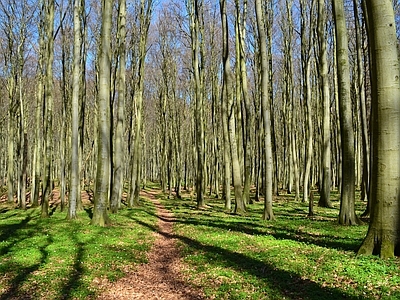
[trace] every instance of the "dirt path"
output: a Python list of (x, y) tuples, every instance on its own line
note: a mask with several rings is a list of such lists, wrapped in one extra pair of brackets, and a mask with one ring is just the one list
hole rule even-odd
[(185, 283), (180, 272), (182, 268), (182, 264), (179, 257), (179, 252), (176, 246), (176, 241), (173, 235), (173, 214), (164, 208), (156, 198), (154, 191), (145, 192), (142, 194), (156, 205), (158, 219), (158, 231), (155, 235), (155, 242), (148, 256), (148, 263), (139, 266), (135, 272), (129, 272), (126, 277), (122, 278), (116, 282), (108, 284), (104, 293), (97, 299), (142, 299), (146, 300), (159, 299), (166, 299), (170, 300), (179, 299), (196, 300), (205, 299), (201, 291)]

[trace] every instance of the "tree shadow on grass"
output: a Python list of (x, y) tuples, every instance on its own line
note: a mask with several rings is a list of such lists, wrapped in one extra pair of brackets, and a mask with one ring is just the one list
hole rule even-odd
[(169, 235), (160, 231), (155, 227), (138, 219), (132, 218), (139, 224), (170, 238), (174, 238), (189, 246), (194, 252), (199, 251), (203, 252), (206, 258), (211, 263), (234, 269), (241, 272), (245, 272), (254, 276), (266, 283), (272, 289), (278, 290), (281, 295), (290, 299), (308, 299), (312, 300), (329, 299), (357, 299), (359, 298), (344, 293), (338, 289), (327, 287), (323, 287), (318, 284), (307, 279), (303, 279), (297, 274), (284, 270), (277, 269), (274, 265), (247, 256), (241, 253), (237, 253), (217, 246), (206, 245), (187, 237), (179, 235)]
[(84, 270), (83, 265), (82, 267), (82, 262), (84, 259), (84, 254), (85, 250), (84, 247), (84, 243), (77, 241), (76, 237), (72, 234), (71, 237), (77, 247), (77, 249), (74, 261), (72, 270), (62, 290), (62, 295), (61, 299), (71, 299), (73, 293), (80, 285), (81, 278), (83, 274)]
[(285, 239), (308, 244), (312, 244), (321, 247), (333, 249), (353, 252), (357, 251), (362, 241), (354, 239), (345, 240), (332, 235), (325, 235), (313, 234), (305, 232), (298, 230), (289, 229), (281, 227), (276, 227), (276, 232), (271, 235), (277, 239), (281, 240)]
[(47, 239), (47, 243), (41, 246), (39, 249), (41, 253), (41, 257), (40, 262), (37, 263), (28, 267), (24, 267), (21, 265), (17, 265), (12, 262), (7, 263), (10, 265), (3, 265), (1, 269), (6, 270), (10, 272), (16, 273), (16, 275), (11, 281), (6, 291), (0, 296), (0, 300), (13, 299), (33, 299), (38, 298), (30, 292), (21, 291), (22, 286), (29, 276), (29, 275), (38, 270), (41, 266), (45, 264), (49, 255), (45, 249), (54, 241), (50, 236)]
[(300, 230), (288, 228), (289, 227), (278, 226), (275, 223), (271, 228), (267, 229), (263, 225), (256, 222), (247, 221), (235, 222), (230, 222), (218, 221), (206, 219), (187, 218), (189, 219), (182, 219), (176, 220), (176, 222), (188, 225), (213, 227), (230, 232), (234, 232), (243, 233), (251, 235), (270, 235), (280, 240), (290, 240), (298, 242), (302, 242), (326, 248), (348, 251), (356, 251), (360, 245), (361, 241), (352, 239), (350, 240), (344, 240), (332, 235), (321, 235), (304, 232)]
[[(11, 239), (16, 239), (21, 240), (27, 237), (26, 235), (20, 235), (16, 233), (21, 229), (26, 228), (27, 224), (33, 219), (31, 215), (28, 215), (18, 223), (0, 225), (0, 242), (5, 241), (7, 241)], [(14, 243), (9, 243), (8, 246), (4, 247), (0, 247), (0, 255), (3, 255), (9, 252)]]

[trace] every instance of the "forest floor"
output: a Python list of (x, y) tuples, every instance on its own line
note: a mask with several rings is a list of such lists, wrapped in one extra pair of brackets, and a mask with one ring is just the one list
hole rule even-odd
[(196, 300), (205, 299), (203, 292), (199, 289), (187, 283), (181, 271), (185, 268), (180, 256), (179, 250), (173, 232), (174, 218), (173, 213), (167, 210), (158, 200), (156, 196), (159, 191), (151, 190), (143, 191), (142, 196), (148, 199), (154, 203), (158, 220), (157, 229), (155, 233), (155, 241), (148, 255), (148, 262), (141, 265), (134, 270), (128, 271), (126, 276), (115, 282), (107, 282), (101, 287), (105, 292), (97, 298), (100, 299), (144, 299), (148, 300), (157, 299), (166, 299), (170, 300), (181, 299), (185, 299)]
[[(0, 198), (0, 300), (25, 299), (211, 299), (219, 300), (270, 299), (314, 300), (327, 299), (400, 299), (400, 258), (382, 260), (375, 256), (357, 256), (356, 252), (368, 229), (368, 223), (357, 226), (341, 226), (337, 224), (340, 204), (338, 191), (331, 192), (333, 208), (321, 208), (315, 205), (314, 218), (308, 218), (308, 203), (296, 202), (294, 195), (283, 192), (274, 198), (274, 213), (277, 217), (274, 222), (261, 220), (264, 207), (263, 202), (250, 203), (245, 214), (237, 215), (225, 209), (225, 202), (213, 195), (207, 195), (207, 206), (199, 209), (190, 191), (182, 191), (181, 198), (162, 193), (157, 184), (149, 184), (141, 193), (141, 205), (131, 208), (123, 206), (117, 214), (109, 214), (111, 226), (106, 227), (90, 226), (93, 209), (91, 190), (81, 192), (85, 208), (78, 212), (78, 218), (73, 221), (65, 221), (66, 211), (62, 211), (57, 190), (50, 204), (50, 218), (41, 218), (41, 207), (22, 210), (6, 202), (6, 197)], [(358, 199), (355, 204), (358, 216), (364, 211), (366, 203)], [(318, 203), (318, 193), (313, 202)]]

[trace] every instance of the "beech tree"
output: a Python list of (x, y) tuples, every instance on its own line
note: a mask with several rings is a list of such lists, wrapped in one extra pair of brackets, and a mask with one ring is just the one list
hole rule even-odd
[(71, 116), (71, 168), (70, 181), (69, 204), (67, 219), (75, 219), (77, 216), (76, 212), (77, 210), (77, 204), (81, 195), (80, 191), (79, 160), (79, 107), (81, 72), (81, 50), (82, 45), (81, 36), (81, 19), (80, 19), (82, 8), (82, 0), (75, 0), (73, 7), (74, 36), (73, 69), (72, 103), (71, 108), (72, 109)]
[(53, 145), (52, 141), (53, 137), (53, 109), (54, 95), (53, 72), (54, 50), (54, 21), (55, 5), (54, 0), (43, 0), (41, 16), (44, 20), (45, 29), (44, 36), (44, 83), (43, 106), (44, 110), (43, 115), (44, 122), (43, 131), (43, 138), (44, 142), (43, 153), (42, 177), (43, 189), (41, 201), (41, 217), (49, 217), (49, 201), (52, 194), (52, 166)]
[(344, 10), (344, 5), (342, 0), (335, 0), (333, 3), (334, 16), (335, 20), (337, 57), (336, 58), (339, 94), (339, 109), (341, 136), (342, 154), (342, 179), (341, 204), (339, 218), (339, 223), (343, 225), (352, 225), (360, 223), (355, 212), (355, 161), (354, 138), (352, 111), (352, 104), (350, 96), (350, 70), (348, 52), (348, 41)]
[(196, 188), (197, 206), (202, 208), (205, 204), (204, 196), (205, 192), (205, 175), (206, 168), (205, 159), (204, 112), (204, 96), (203, 91), (204, 85), (204, 77), (203, 52), (201, 51), (203, 38), (202, 37), (203, 32), (202, 27), (202, 0), (187, 0), (187, 7), (189, 12), (190, 24), (190, 32), (192, 55), (192, 65), (194, 85), (195, 117), (196, 147), (197, 164), (196, 175)]
[(120, 207), (123, 188), (124, 176), (123, 160), (124, 158), (124, 147), (123, 138), (125, 123), (125, 113), (126, 81), (126, 0), (119, 0), (118, 11), (119, 9), (118, 22), (118, 79), (118, 92), (116, 120), (113, 150), (113, 167), (111, 197), (110, 204), (111, 208), (111, 212), (116, 213)]
[(264, 144), (262, 148), (264, 152), (265, 163), (265, 167), (263, 176), (265, 177), (264, 200), (264, 206), (263, 219), (268, 220), (274, 220), (275, 218), (272, 208), (272, 200), (273, 190), (272, 186), (273, 182), (273, 175), (272, 177), (273, 169), (272, 153), (271, 138), (271, 126), (270, 107), (268, 104), (269, 90), (269, 86), (268, 82), (269, 78), (267, 48), (266, 43), (265, 22), (264, 24), (265, 15), (261, 4), (261, 0), (256, 0), (255, 5), (257, 23), (258, 39), (260, 50), (261, 87), (260, 85), (262, 118), (264, 134)]
[(319, 68), (321, 91), (321, 97), (323, 109), (322, 132), (322, 180), (321, 184), (319, 206), (326, 207), (333, 207), (330, 200), (331, 180), (331, 165), (330, 120), (330, 96), (328, 72), (327, 49), (327, 45), (325, 35), (326, 19), (325, 4), (325, 0), (318, 0), (318, 24), (317, 28), (318, 32), (319, 50)]
[(99, 66), (99, 77), (98, 108), (97, 149), (97, 168), (95, 186), (94, 202), (93, 217), (91, 223), (93, 225), (106, 226), (110, 222), (107, 211), (108, 200), (110, 193), (110, 161), (111, 157), (110, 132), (110, 68), (111, 64), (110, 60), (111, 54), (110, 44), (111, 38), (112, 14), (112, 0), (102, 0), (102, 19), (100, 41)]
[(228, 21), (226, 13), (226, 2), (222, 0), (220, 4), (223, 34), (223, 61), (224, 75), (222, 99), (223, 105), (223, 118), (228, 118), (228, 136), (232, 169), (233, 180), (235, 200), (235, 213), (240, 214), (246, 212), (245, 204), (243, 200), (242, 181), (239, 161), (238, 148), (236, 136), (236, 127), (235, 108), (233, 90), (233, 77), (229, 60), (230, 60), (229, 53), (229, 46)]
[(400, 69), (398, 53), (398, 42), (396, 34), (396, 26), (392, 0), (371, 0), (366, 2), (368, 21), (370, 53), (375, 64), (371, 64), (372, 83), (372, 141), (371, 145), (372, 151), (370, 187), (371, 209), (370, 216), (371, 220), (367, 234), (358, 252), (359, 254), (368, 255), (375, 253), (379, 254), (381, 258), (389, 258), (395, 256), (395, 248), (400, 245), (400, 201), (399, 197), (400, 183), (400, 170), (398, 163), (400, 152), (400, 137), (399, 133), (400, 123)]

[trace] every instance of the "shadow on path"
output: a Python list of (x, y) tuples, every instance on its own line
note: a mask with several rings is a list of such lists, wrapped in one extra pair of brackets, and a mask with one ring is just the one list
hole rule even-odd
[[(299, 275), (288, 271), (278, 269), (273, 265), (247, 256), (241, 253), (237, 253), (220, 247), (203, 244), (194, 239), (183, 236), (161, 231), (152, 225), (132, 217), (137, 223), (159, 233), (169, 239), (176, 239), (186, 244), (195, 251), (200, 251), (204, 252), (206, 257), (210, 257), (208, 261), (231, 268), (241, 272), (246, 272), (258, 278), (266, 283), (270, 287), (278, 290), (281, 295), (289, 299), (308, 299), (312, 300), (329, 299), (360, 299), (344, 293), (338, 289), (328, 287), (324, 287), (310, 280), (301, 278)], [(202, 223), (192, 221), (178, 221), (176, 222), (190, 223), (194, 225), (199, 225)], [(222, 224), (213, 224), (216, 226), (228, 229), (233, 229), (229, 226), (222, 226)], [(207, 225), (210, 225), (209, 221)]]

